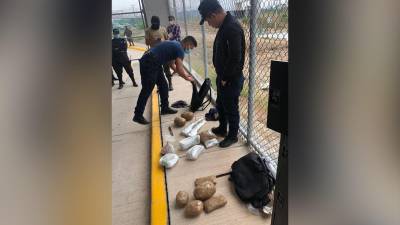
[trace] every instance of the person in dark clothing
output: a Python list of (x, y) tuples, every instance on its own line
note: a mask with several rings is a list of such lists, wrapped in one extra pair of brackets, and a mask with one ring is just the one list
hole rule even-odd
[(127, 43), (125, 39), (119, 37), (119, 30), (117, 29), (113, 29), (113, 34), (114, 38), (112, 40), (112, 66), (114, 70), (117, 75), (119, 81), (119, 85), (118, 89), (119, 89), (123, 88), (124, 82), (122, 81), (122, 77), (123, 67), (129, 76), (132, 81), (134, 87), (137, 87), (137, 85), (134, 78), (134, 75), (130, 60), (127, 53)]
[(114, 86), (114, 81), (118, 80), (114, 75), (112, 71), (112, 86)]
[[(219, 127), (212, 128), (212, 132), (220, 136), (226, 137), (219, 145), (222, 147), (228, 147), (238, 141), (237, 135), (238, 135), (240, 117), (239, 110), (239, 97), (244, 83), (243, 69), (245, 57), (245, 39), (243, 29), (237, 20), (232, 16), (230, 12), (225, 12), (217, 0), (202, 0), (198, 8), (202, 18), (200, 24), (201, 26), (206, 20), (210, 26), (219, 29), (214, 41), (213, 50), (213, 62), (217, 75), (216, 84), (217, 82), (217, 99), (216, 104), (219, 115)], [(227, 131), (229, 124), (229, 133)]]
[(132, 32), (128, 27), (129, 26), (125, 26), (124, 35), (129, 43), (129, 46), (134, 46), (134, 44), (132, 36), (133, 33)]
[(146, 52), (139, 61), (140, 63), (140, 68), (142, 87), (135, 109), (133, 121), (142, 124), (146, 124), (150, 123), (143, 117), (143, 115), (147, 101), (156, 84), (158, 85), (161, 101), (161, 115), (168, 114), (174, 114), (178, 112), (170, 108), (168, 98), (168, 85), (164, 75), (162, 66), (168, 63), (171, 69), (185, 79), (185, 80), (193, 82), (193, 78), (187, 73), (183, 66), (184, 53), (188, 54), (190, 50), (197, 46), (196, 40), (191, 36), (186, 36), (181, 42), (173, 41), (164, 41), (156, 45)]
[[(145, 30), (145, 43), (150, 46), (150, 48), (154, 47), (154, 46), (163, 41), (168, 40), (168, 34), (166, 30), (163, 26), (160, 26), (160, 18), (157, 16), (152, 16), (151, 19), (151, 27)], [(171, 91), (173, 90), (172, 83), (172, 75), (168, 64), (164, 64), (166, 65), (163, 65), (163, 70), (168, 81), (169, 90)]]

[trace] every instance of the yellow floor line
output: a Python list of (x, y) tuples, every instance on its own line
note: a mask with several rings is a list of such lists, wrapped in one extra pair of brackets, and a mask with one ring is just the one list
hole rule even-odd
[(167, 209), (167, 198), (166, 193), (165, 182), (164, 169), (159, 165), (160, 153), (162, 145), (161, 140), (161, 127), (159, 113), (158, 95), (155, 89), (152, 94), (152, 106), (151, 141), (151, 207), (151, 225), (166, 225), (168, 220)]
[(145, 48), (137, 46), (130, 46), (127, 48), (140, 51), (145, 51), (148, 49), (146, 48)]

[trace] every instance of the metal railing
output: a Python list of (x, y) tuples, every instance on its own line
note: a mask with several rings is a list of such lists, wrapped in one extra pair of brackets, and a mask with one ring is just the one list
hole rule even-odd
[[(269, 77), (271, 60), (275, 60), (288, 61), (288, 0), (219, 0), (220, 4), (226, 11), (230, 11), (239, 21), (244, 29), (246, 41), (246, 51), (244, 72), (246, 79), (240, 98), (240, 113), (241, 117), (240, 126), (240, 131), (245, 141), (249, 143), (250, 147), (269, 159), (271, 169), (276, 172), (279, 148), (280, 134), (267, 128), (266, 126), (268, 102)], [(187, 63), (189, 70), (204, 77), (210, 77), (215, 88), (216, 73), (212, 63), (212, 49), (213, 43), (217, 30), (205, 24), (203, 26), (199, 26), (200, 16), (197, 10), (201, 0), (169, 0), (170, 12), (174, 14), (179, 25), (184, 28), (184, 34), (192, 35), (203, 44), (191, 52), (190, 59)]]
[(120, 29), (120, 33), (123, 34), (124, 30), (124, 27), (127, 26), (133, 33), (133, 34), (132, 38), (136, 41), (143, 42), (144, 44), (144, 38), (145, 34), (144, 31), (147, 26), (147, 23), (144, 9), (143, 8), (143, 4), (142, 0), (137, 0), (138, 6), (139, 6), (139, 10), (114, 10), (112, 13), (112, 27)]

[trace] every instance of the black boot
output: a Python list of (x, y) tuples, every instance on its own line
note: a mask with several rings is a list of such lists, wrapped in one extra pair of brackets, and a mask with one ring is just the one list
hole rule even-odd
[(225, 148), (230, 146), (237, 142), (238, 142), (238, 138), (236, 137), (226, 137), (224, 140), (219, 143), (219, 145), (221, 148)]
[(133, 118), (133, 121), (143, 125), (146, 125), (150, 123), (142, 116), (136, 116), (136, 114)]
[(124, 85), (124, 83), (120, 83), (118, 89), (122, 89)]
[(177, 112), (177, 110), (175, 110), (169, 107), (165, 108), (161, 110), (161, 115), (172, 114), (176, 114)]
[(211, 131), (216, 135), (221, 137), (225, 137), (227, 134), (226, 128), (225, 130), (220, 128), (221, 127), (214, 127), (216, 128), (212, 128)]

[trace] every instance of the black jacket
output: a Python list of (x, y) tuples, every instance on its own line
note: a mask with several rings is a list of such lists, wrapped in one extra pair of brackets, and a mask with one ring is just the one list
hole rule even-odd
[(113, 38), (112, 41), (112, 61), (115, 62), (124, 63), (130, 60), (129, 59), (127, 52), (127, 43), (125, 39), (123, 38)]
[(217, 75), (220, 80), (226, 81), (230, 81), (241, 76), (244, 64), (245, 56), (245, 41), (244, 32), (241, 26), (237, 20), (228, 12), (221, 26), (218, 31), (214, 42), (213, 49), (213, 64), (216, 70)]

